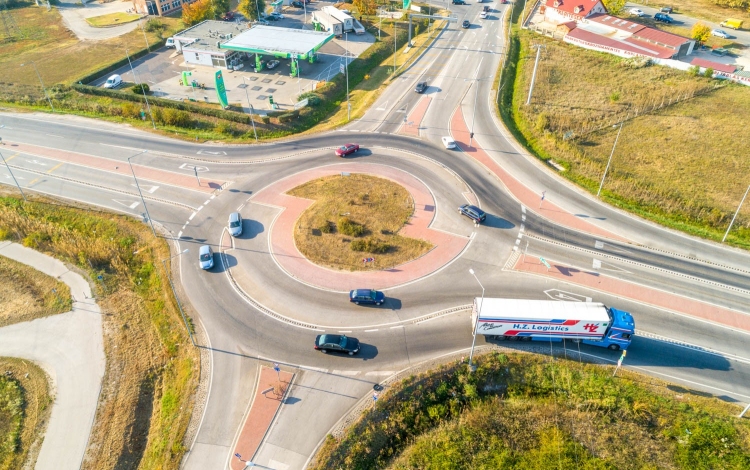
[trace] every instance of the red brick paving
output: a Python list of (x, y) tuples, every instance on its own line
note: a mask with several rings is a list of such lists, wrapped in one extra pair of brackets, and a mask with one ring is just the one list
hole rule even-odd
[(558, 280), (599, 290), (622, 297), (639, 301), (652, 305), (685, 314), (696, 318), (736, 329), (750, 332), (750, 316), (735, 311), (641, 285), (609, 277), (593, 271), (583, 271), (546, 259), (552, 267), (548, 270), (536, 257), (527, 256), (525, 262), (522, 255), (515, 264), (514, 269), (518, 271), (539, 274)]
[[(288, 387), (293, 377), (292, 373), (281, 371), (278, 375), (272, 368), (262, 367), (257, 387), (252, 404), (232, 454), (239, 453), (244, 461), (252, 459), (272, 422), (278, 409), (282, 403), (281, 398), (270, 392), (265, 394), (261, 393), (279, 383), (279, 378), (283, 386)], [(235, 457), (232, 457), (231, 466), (232, 470), (242, 470), (246, 465)]]
[(428, 96), (422, 96), (416, 105), (412, 109), (407, 118), (407, 123), (402, 126), (399, 131), (400, 133), (408, 135), (419, 136), (419, 129), (422, 121), (426, 113), (432, 98)]
[[(47, 158), (67, 163), (124, 175), (132, 178), (130, 167), (127, 162), (91, 155), (48, 148), (29, 144), (13, 143), (11, 148), (15, 151)], [(202, 176), (200, 185), (193, 174), (181, 174), (139, 165), (133, 163), (133, 170), (139, 180), (143, 179), (152, 182), (167, 184), (188, 189), (210, 193), (221, 188), (226, 182), (214, 180)]]
[[(436, 211), (436, 204), (428, 188), (418, 179), (399, 169), (377, 164), (350, 162), (309, 170), (276, 182), (256, 193), (252, 198), (253, 202), (285, 208), (270, 229), (270, 243), (277, 262), (292, 276), (312, 285), (340, 291), (365, 287), (379, 289), (395, 286), (423, 277), (435, 271), (459, 255), (468, 243), (470, 239), (429, 228)], [(416, 211), (407, 225), (402, 228), (399, 234), (409, 237), (427, 240), (434, 245), (433, 249), (418, 259), (390, 269), (378, 270), (377, 257), (373, 271), (350, 272), (333, 270), (316, 265), (306, 259), (297, 249), (294, 242), (294, 227), (300, 216), (314, 201), (288, 196), (285, 192), (309, 180), (331, 175), (337, 175), (342, 172), (365, 173), (389, 179), (401, 185), (413, 196)]]
[(541, 194), (537, 194), (513, 177), (507, 172), (485, 152), (475, 139), (472, 142), (472, 147), (468, 145), (470, 131), (465, 122), (460, 105), (451, 118), (451, 129), (452, 135), (458, 146), (466, 153), (481, 163), (497, 176), (506, 187), (510, 193), (524, 205), (535, 212), (555, 222), (568, 227), (604, 237), (622, 241), (628, 240), (583, 220), (552, 203), (546, 198), (540, 210)]

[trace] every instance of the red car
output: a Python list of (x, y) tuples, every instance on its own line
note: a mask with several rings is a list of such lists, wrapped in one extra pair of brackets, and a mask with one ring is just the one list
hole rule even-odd
[(335, 154), (339, 157), (343, 157), (356, 152), (360, 149), (358, 144), (346, 144), (336, 149)]

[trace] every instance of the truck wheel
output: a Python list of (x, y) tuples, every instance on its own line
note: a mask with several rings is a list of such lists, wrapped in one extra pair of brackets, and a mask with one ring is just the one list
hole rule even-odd
[(616, 344), (612, 344), (607, 347), (611, 350), (616, 351), (620, 349), (619, 345)]
[(518, 339), (518, 337), (516, 336), (510, 336), (509, 339), (511, 341), (517, 341)]
[(495, 339), (499, 341), (501, 341), (505, 340), (505, 336), (501, 335), (498, 335), (494, 336)]
[(522, 341), (530, 341), (533, 339), (530, 337), (524, 337), (523, 336)]

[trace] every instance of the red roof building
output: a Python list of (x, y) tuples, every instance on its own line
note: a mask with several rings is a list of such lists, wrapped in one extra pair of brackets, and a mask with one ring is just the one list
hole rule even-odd
[(648, 44), (640, 43), (629, 38), (624, 40), (618, 40), (594, 33), (581, 28), (576, 28), (568, 33), (563, 40), (572, 44), (585, 48), (607, 52), (624, 57), (632, 57), (639, 56), (655, 58), (670, 58), (675, 54), (674, 50)]
[(691, 61), (691, 65), (699, 66), (705, 69), (710, 68), (716, 71), (732, 74), (737, 70), (736, 66), (729, 64), (724, 64), (707, 60), (700, 58), (695, 58)]
[(595, 13), (606, 13), (607, 11), (601, 0), (542, 0), (540, 10), (546, 20), (552, 23), (557, 24), (572, 20), (579, 21)]

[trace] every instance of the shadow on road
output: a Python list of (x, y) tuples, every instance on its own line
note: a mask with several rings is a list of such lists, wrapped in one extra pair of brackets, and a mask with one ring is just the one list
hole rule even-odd
[(491, 214), (487, 214), (485, 220), (482, 225), (489, 227), (507, 230), (512, 229), (516, 226), (512, 223), (503, 218)]
[(264, 232), (264, 225), (260, 222), (256, 220), (250, 219), (243, 219), (243, 230), (241, 235), (236, 238), (243, 239), (253, 239), (258, 235)]

